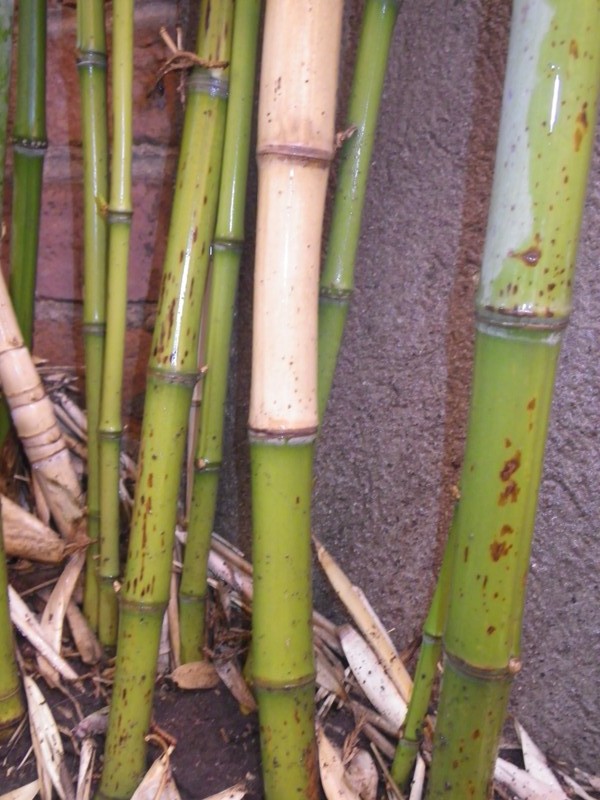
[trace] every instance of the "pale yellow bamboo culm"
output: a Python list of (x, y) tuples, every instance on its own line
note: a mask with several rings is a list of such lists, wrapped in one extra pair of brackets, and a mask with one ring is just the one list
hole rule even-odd
[(10, 410), (15, 427), (40, 488), (58, 528), (65, 539), (73, 541), (85, 532), (84, 502), (78, 480), (70, 460), (70, 456), (55, 418), (51, 402), (46, 396), (37, 371), (29, 353), (24, 344), (3, 277), (0, 272), (0, 385)]

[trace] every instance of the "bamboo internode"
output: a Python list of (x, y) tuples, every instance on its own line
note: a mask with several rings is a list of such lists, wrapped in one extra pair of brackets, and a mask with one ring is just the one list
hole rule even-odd
[(524, 595), (556, 363), (571, 304), (571, 289), (592, 144), (600, 80), (600, 5), (594, 0), (577, 3), (516, 0), (514, 8), (492, 198), (477, 301), (477, 328), (472, 396), (459, 504), (456, 511), (455, 550), (444, 639), (445, 664), (427, 800), (489, 797), (494, 762), (512, 678), (520, 667), (520, 642)]
[(322, 225), (329, 165), (334, 153), (334, 119), (342, 3), (307, 4), (292, 0), (267, 2), (260, 89), (257, 152), (259, 175), (251, 393), (249, 423), (251, 446), (254, 584), (252, 667), (259, 708), (265, 796), (271, 800), (283, 800), (293, 795), (316, 798), (318, 791), (313, 709), (315, 675), (311, 629), (310, 509), (314, 442), (318, 425), (317, 388), (317, 330), (318, 280)]
[(159, 304), (150, 357), (136, 489), (126, 569), (120, 596), (120, 612), (115, 679), (100, 792), (102, 798), (129, 798), (143, 773), (146, 747), (145, 736), (149, 726), (162, 620), (168, 601), (171, 579), (171, 563), (181, 471), (193, 387), (198, 379), (197, 360), (199, 323), (215, 221), (220, 174), (228, 83), (225, 64), (229, 64), (233, 7), (229, 1), (215, 5), (206, 0), (201, 3), (197, 53), (204, 63), (221, 66), (194, 69), (187, 83), (186, 112)]

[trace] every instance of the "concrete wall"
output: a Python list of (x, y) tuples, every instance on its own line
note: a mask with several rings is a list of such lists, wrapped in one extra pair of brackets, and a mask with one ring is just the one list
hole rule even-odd
[[(458, 481), (469, 388), (473, 327), (473, 296), (486, 222), (510, 12), (509, 0), (404, 0), (398, 22), (375, 149), (357, 268), (357, 285), (334, 389), (319, 445), (314, 510), (314, 529), (354, 580), (364, 588), (402, 648), (420, 631), (449, 520), (452, 485)], [(596, 487), (600, 473), (597, 434), (600, 420), (599, 295), (593, 271), (600, 258), (600, 163), (595, 159), (582, 238), (573, 317), (565, 339), (552, 418), (529, 583), (524, 635), (524, 667), (515, 684), (512, 707), (544, 748), (554, 755), (593, 771), (600, 761), (600, 613), (598, 607), (600, 502)], [(151, 336), (152, 304), (157, 295), (180, 117), (175, 78), (166, 78), (162, 92), (148, 93), (165, 51), (156, 34), (161, 23), (173, 26), (178, 13), (187, 25), (188, 3), (140, 2), (136, 59), (135, 202), (125, 407), (134, 439), (143, 403), (144, 364)], [(81, 364), (80, 317), (81, 199), (77, 93), (73, 59), (74, 10), (55, 4), (51, 10), (50, 140), (38, 291), (37, 352), (56, 361)], [(229, 415), (228, 462), (221, 494), (218, 530), (248, 547), (249, 537), (246, 427), (249, 372), (254, 194), (248, 203), (248, 240), (241, 281)], [(361, 6), (359, 0), (347, 1), (340, 110), (346, 101)], [(331, 594), (316, 575), (318, 605), (333, 615), (340, 613)]]

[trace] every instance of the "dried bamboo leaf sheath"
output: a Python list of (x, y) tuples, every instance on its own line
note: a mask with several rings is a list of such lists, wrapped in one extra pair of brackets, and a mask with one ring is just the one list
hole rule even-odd
[(99, 496), (98, 427), (105, 329), (107, 229), (104, 210), (108, 188), (107, 124), (106, 105), (106, 50), (103, 0), (79, 0), (77, 4), (78, 42), (77, 66), (80, 87), (83, 162), (84, 211), (83, 274), (83, 328), (85, 357), (86, 405), (88, 424), (87, 498), (88, 520), (88, 534), (93, 543), (88, 550), (84, 600), (85, 613), (93, 627), (97, 627), (98, 586), (96, 569), (99, 535)]
[(14, 166), (10, 251), (10, 290), (23, 338), (27, 346), (31, 347), (33, 328), (34, 302), (39, 234), (43, 162), (47, 147), (45, 107), (46, 31), (46, 0), (21, 0), (18, 9), (19, 39), (17, 49), (17, 93), (13, 136)]
[(235, 7), (230, 84), (219, 204), (213, 248), (213, 259), (207, 312), (206, 373), (203, 382), (199, 432), (194, 465), (193, 489), (180, 591), (181, 658), (183, 663), (204, 659), (205, 608), (207, 561), (213, 527), (221, 462), (229, 356), (235, 301), (244, 234), (244, 219), (257, 44), (261, 5), (260, 0), (237, 0)]
[(571, 305), (571, 288), (596, 115), (600, 67), (600, 3), (594, 0), (573, 3), (568, 0), (516, 0), (514, 7), (493, 191), (476, 308), (477, 331), (472, 400), (456, 525), (456, 546), (444, 640), (445, 666), (427, 800), (473, 798), (477, 800), (490, 797), (492, 769), (512, 677), (520, 666), (520, 634), (530, 549), (556, 361)]
[(115, 680), (110, 712), (100, 797), (130, 798), (144, 770), (145, 740), (150, 718), (162, 618), (168, 601), (178, 493), (191, 395), (198, 376), (196, 360), (200, 317), (210, 246), (213, 239), (221, 161), (227, 87), (226, 72), (222, 65), (229, 60), (232, 19), (232, 2), (201, 2), (197, 55), (207, 63), (220, 66), (195, 69), (188, 80), (186, 113), (158, 312), (150, 357), (137, 482), (127, 563), (120, 598), (120, 613)]
[(64, 441), (55, 419), (52, 404), (45, 393), (36, 369), (22, 339), (3, 276), (0, 271), (0, 386), (8, 404), (14, 425), (43, 494), (61, 534), (69, 541), (75, 540), (78, 534), (85, 532), (83, 496)]
[(259, 177), (250, 430), (254, 543), (253, 674), (259, 707), (266, 798), (317, 797), (317, 773), (313, 715), (314, 671), (311, 635), (310, 518), (313, 449), (318, 423), (316, 384), (318, 277), (322, 223), (328, 170), (333, 153), (335, 102), (340, 30), (341, 3), (306, 4), (295, 0), (272, 0), (267, 4), (260, 90), (257, 153)]
[(112, 106), (113, 138), (112, 143), (110, 199), (107, 214), (109, 233), (106, 324), (106, 340), (102, 373), (102, 395), (99, 414), (98, 438), (100, 505), (100, 540), (98, 630), (101, 644), (112, 647), (116, 644), (118, 616), (117, 601), (113, 585), (119, 574), (120, 507), (119, 502), (120, 459), (122, 427), (121, 412), (127, 300), (127, 280), (132, 212), (131, 189), (133, 47), (133, 0), (113, 0)]

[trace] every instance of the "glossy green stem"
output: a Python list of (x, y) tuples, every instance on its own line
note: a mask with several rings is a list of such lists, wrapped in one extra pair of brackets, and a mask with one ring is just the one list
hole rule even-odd
[(15, 656), (13, 632), (10, 617), (8, 595), (8, 580), (1, 521), (2, 517), (0, 512), (0, 743), (9, 738), (23, 716), (25, 712), (21, 694), (19, 676)]
[(98, 631), (101, 644), (110, 647), (116, 646), (118, 622), (118, 607), (114, 584), (119, 575), (120, 515), (119, 489), (122, 424), (121, 414), (127, 302), (127, 283), (132, 206), (131, 195), (133, 50), (133, 0), (113, 0), (112, 125), (113, 134), (111, 164), (110, 198), (107, 212), (108, 232), (108, 258), (106, 330), (98, 436), (100, 476), (100, 534)]
[(193, 487), (182, 576), (179, 590), (181, 655), (182, 663), (204, 659), (206, 589), (207, 585), (207, 561), (214, 521), (223, 445), (223, 434), (229, 358), (240, 262), (244, 236), (244, 222), (258, 32), (261, 4), (260, 0), (238, 0), (235, 6), (230, 85), (219, 198), (208, 301), (206, 351), (206, 373), (203, 380), (199, 432), (194, 463)]
[(106, 50), (103, 0), (79, 0), (77, 7), (77, 43), (78, 49), (77, 66), (80, 86), (83, 166), (84, 223), (83, 260), (83, 326), (85, 361), (85, 383), (87, 422), (87, 499), (88, 533), (91, 543), (87, 550), (84, 598), (84, 613), (95, 631), (98, 626), (98, 583), (97, 566), (100, 533), (98, 432), (106, 315), (106, 264), (107, 232), (105, 209), (108, 189), (107, 120), (106, 103)]
[(592, 144), (600, 77), (600, 6), (593, 0), (573, 4), (565, 0), (515, 0), (493, 189), (477, 302), (477, 329), (471, 406), (456, 523), (456, 543), (444, 640), (445, 663), (427, 799), (480, 800), (490, 797), (494, 762), (512, 677), (520, 669), (520, 638), (530, 551), (556, 363), (571, 304), (571, 289)]
[(355, 129), (342, 146), (331, 226), (320, 284), (318, 349), (319, 366), (318, 383), (319, 419), (323, 417), (330, 393), (349, 306), (354, 287), (354, 271), (369, 169), (372, 156), (378, 114), (393, 31), (400, 4), (399, 0), (367, 0), (364, 7), (362, 24), (346, 123), (347, 130)]
[[(100, 797), (129, 799), (144, 771), (146, 747), (144, 738), (149, 726), (162, 619), (168, 599), (178, 494), (192, 390), (198, 378), (196, 358), (199, 332), (199, 321), (216, 213), (226, 107), (227, 75), (223, 68), (195, 69), (188, 80), (186, 112), (157, 318), (150, 355), (138, 471), (127, 564), (120, 596), (120, 614), (115, 679), (109, 719)], [(209, 63), (229, 61), (233, 3), (202, 1), (200, 8), (198, 56)]]
[(47, 148), (45, 106), (46, 32), (46, 0), (21, 0), (18, 11), (19, 39), (17, 46), (17, 90), (13, 139), (13, 193), (10, 250), (10, 291), (19, 324), (26, 346), (31, 349), (33, 333), (33, 325), (43, 166), (44, 156)]
[[(254, 686), (260, 709), (261, 748), (266, 797), (279, 798), (289, 797), (290, 786), (298, 796), (310, 798), (319, 796), (314, 747), (314, 700), (315, 680), (312, 656), (312, 594), (311, 590), (310, 509), (312, 482), (313, 444), (268, 443), (254, 440), (251, 450), (254, 584), (252, 658)], [(257, 628), (256, 620), (264, 621)]]
[(450, 582), (454, 553), (453, 547), (455, 527), (453, 523), (450, 530), (448, 541), (445, 548), (442, 564), (427, 616), (423, 625), (422, 640), (414, 676), (414, 682), (406, 717), (391, 769), (392, 776), (397, 785), (405, 792), (408, 788), (423, 735), (423, 728), (430, 703), (432, 691), (442, 651), (442, 636), (445, 624)]

